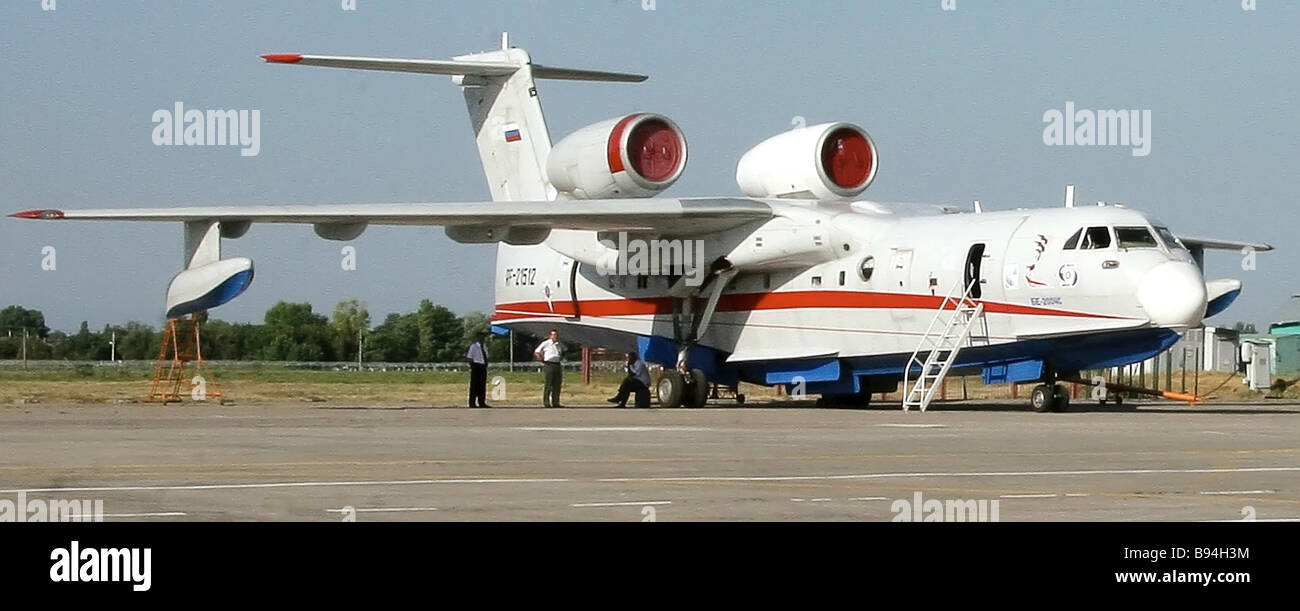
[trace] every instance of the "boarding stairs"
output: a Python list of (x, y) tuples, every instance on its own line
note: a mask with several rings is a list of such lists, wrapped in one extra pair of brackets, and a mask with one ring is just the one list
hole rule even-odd
[(910, 359), (904, 373), (904, 392), (902, 406), (905, 412), (914, 406), (924, 412), (941, 387), (948, 372), (963, 347), (989, 344), (988, 328), (983, 303), (972, 299), (971, 294), (978, 277), (967, 285), (960, 281), (956, 282), (944, 299)]

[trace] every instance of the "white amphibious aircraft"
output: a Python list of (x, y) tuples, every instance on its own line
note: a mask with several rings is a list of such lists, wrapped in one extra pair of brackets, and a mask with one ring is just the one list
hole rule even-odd
[(449, 61), (286, 54), (264, 55), (270, 63), (447, 75), (463, 90), (493, 202), (333, 204), (27, 211), (13, 217), (68, 220), (179, 221), (185, 226), (186, 268), (171, 281), (166, 298), (167, 316), (175, 317), (221, 305), (238, 296), (252, 281), (253, 263), (247, 258), (221, 259), (220, 240), (242, 237), (252, 223), (309, 223), (325, 240), (354, 240), (370, 225), (441, 225), (457, 243), (497, 243), (494, 325), (539, 333), (559, 327), (567, 340), (637, 353), (666, 369), (655, 391), (664, 407), (705, 404), (712, 384), (787, 384), (834, 404), (865, 405), (873, 392), (894, 392), (904, 380), (904, 407), (926, 407), (947, 372), (981, 373), (987, 382), (1041, 382), (1030, 397), (1035, 410), (1065, 409), (1069, 398), (1056, 380), (1077, 378), (1079, 371), (1138, 362), (1168, 349), (1181, 332), (1229, 306), (1242, 289), (1239, 280), (1204, 281), (1200, 268), (1204, 248), (1271, 250), (1268, 245), (1175, 236), (1165, 224), (1118, 205), (1074, 206), (1072, 186), (1063, 207), (995, 211), (857, 200), (877, 174), (877, 149), (865, 129), (841, 121), (792, 129), (761, 142), (741, 157), (735, 177), (745, 197), (659, 198), (687, 165), (686, 139), (676, 124), (660, 114), (636, 113), (595, 123), (551, 144), (534, 79), (641, 82), (646, 76), (542, 66), (503, 37), (501, 50), (459, 56)]

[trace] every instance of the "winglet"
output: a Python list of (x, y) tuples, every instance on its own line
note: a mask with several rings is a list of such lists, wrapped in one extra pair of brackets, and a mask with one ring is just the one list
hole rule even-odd
[(50, 219), (60, 219), (64, 218), (64, 214), (61, 210), (47, 209), (41, 210), (31, 210), (14, 213), (8, 216), (16, 218), (41, 219), (49, 220)]

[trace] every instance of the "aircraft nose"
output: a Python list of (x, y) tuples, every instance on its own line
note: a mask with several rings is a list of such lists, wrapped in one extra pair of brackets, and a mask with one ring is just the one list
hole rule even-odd
[(1182, 261), (1166, 261), (1148, 271), (1142, 278), (1138, 287), (1138, 300), (1151, 321), (1162, 327), (1191, 327), (1199, 324), (1205, 315), (1207, 304), (1207, 294), (1204, 280), (1200, 271), (1194, 264)]

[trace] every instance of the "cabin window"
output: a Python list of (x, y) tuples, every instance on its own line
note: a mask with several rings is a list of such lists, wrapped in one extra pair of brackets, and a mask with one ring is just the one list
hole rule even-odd
[(1138, 226), (1136, 227), (1116, 227), (1116, 239), (1120, 248), (1159, 248), (1159, 244), (1154, 236), (1147, 227)]
[(1066, 250), (1075, 250), (1081, 237), (1082, 237), (1083, 229), (1081, 228), (1073, 234), (1065, 243), (1063, 249)]
[(1108, 227), (1089, 227), (1085, 233), (1079, 249), (1102, 249), (1109, 248), (1111, 244), (1111, 239)]
[(874, 257), (870, 256), (866, 256), (860, 263), (859, 272), (860, 277), (864, 282), (868, 282), (871, 280), (875, 266)]
[(838, 277), (838, 286), (845, 286), (846, 275), (846, 271), (840, 271)]
[(813, 276), (811, 279), (811, 283), (813, 287), (820, 287), (822, 284), (822, 280), (821, 276)]

